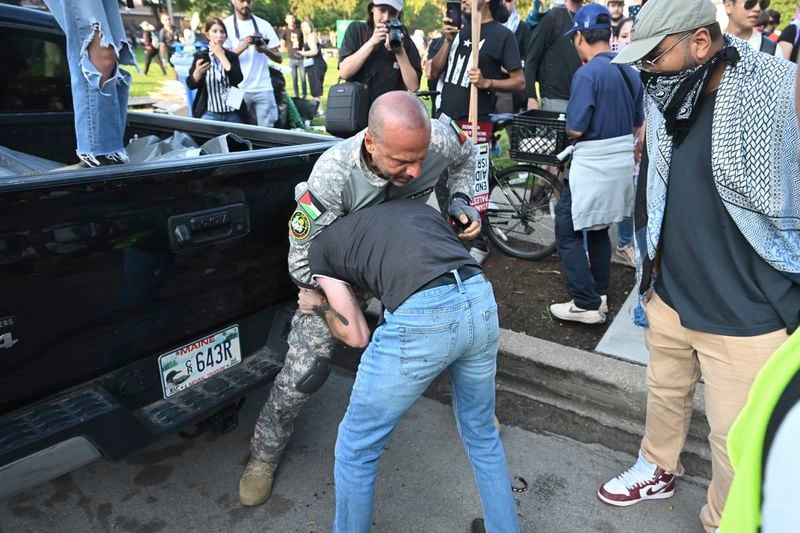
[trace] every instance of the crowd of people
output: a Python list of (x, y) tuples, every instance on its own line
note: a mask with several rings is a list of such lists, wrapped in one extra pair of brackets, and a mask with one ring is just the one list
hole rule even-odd
[[(773, 39), (779, 21), (766, 0), (725, 0), (729, 26), (722, 32), (712, 0), (649, 0), (627, 19), (621, 0), (600, 4), (566, 0), (537, 17), (522, 17), (514, 0), (479, 0), (480, 43), (472, 43), (472, 1), (461, 1), (462, 24), (444, 16), (440, 39), (422, 55), (404, 29), (397, 43), (394, 22), (402, 18), (403, 0), (373, 0), (366, 5), (366, 21), (349, 26), (340, 51), (339, 76), (367, 84), (371, 106), (367, 128), (326, 151), (296, 190), (297, 206), (289, 222), (289, 274), (300, 289), (285, 361), (255, 425), (250, 457), (238, 486), (242, 505), (258, 505), (270, 497), (275, 474), (300, 408), (327, 379), (334, 339), (366, 349), (335, 446), (335, 532), (370, 531), (378, 462), (388, 438), (404, 414), (436, 376), (447, 370), (453, 385), (453, 407), (481, 497), (483, 520), (487, 531), (519, 531), (502, 441), (493, 422), (499, 325), (492, 288), (482, 271), (483, 255), (458, 244), (480, 241), (481, 218), (471, 203), (477, 151), (453, 120), (468, 117), (470, 87), (477, 87), (477, 116), (487, 118), (500, 105), (562, 113), (575, 153), (556, 208), (556, 239), (570, 301), (550, 307), (558, 319), (592, 324), (606, 321), (608, 276), (613, 249), (607, 228), (620, 223), (618, 253), (635, 240), (640, 272), (638, 323), (644, 326), (648, 349), (646, 426), (635, 465), (598, 488), (600, 501), (620, 507), (673, 496), (684, 469), (679, 458), (688, 432), (696, 384), (703, 377), (713, 473), (700, 519), (706, 532), (789, 532), (800, 520), (793, 491), (800, 437), (800, 363), (797, 328), (800, 323), (800, 78), (796, 65), (800, 16)], [(195, 58), (188, 81), (199, 92), (194, 116), (273, 125), (278, 116), (270, 66), (288, 56), (296, 95), (306, 94), (303, 74), (322, 56), (312, 25), (287, 15), (280, 37), (269, 22), (253, 15), (250, 0), (232, 0), (234, 14), (205, 24), (208, 52)], [(124, 125), (110, 119), (124, 115), (130, 76), (118, 65), (135, 63), (115, 4), (92, 0), (86, 20), (72, 20), (61, 1), (45, 0), (67, 35), (76, 113), (77, 153), (88, 167), (125, 162)], [(441, 93), (433, 120), (415, 95), (423, 71), (423, 66)], [(384, 306), (383, 321), (371, 335), (360, 307), (368, 293), (377, 297)], [(446, 190), (440, 205), (457, 230), (423, 202), (443, 178)], [(103, 135), (91, 135), (93, 116), (103, 116)], [(163, 42), (148, 28), (154, 52)], [(477, 66), (470, 59), (472, 46), (480, 46)], [(88, 62), (80, 61), (82, 43), (87, 43)], [(88, 98), (101, 89), (105, 98)]]

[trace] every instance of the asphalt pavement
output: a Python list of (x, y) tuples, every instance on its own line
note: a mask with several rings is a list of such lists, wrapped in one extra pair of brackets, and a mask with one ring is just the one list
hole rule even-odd
[[(352, 374), (339, 369), (302, 411), (279, 471), (271, 500), (257, 508), (243, 508), (238, 501), (238, 481), (248, 456), (248, 443), (256, 415), (267, 394), (264, 389), (248, 399), (242, 411), (239, 428), (224, 436), (204, 435), (190, 442), (174, 435), (121, 463), (98, 461), (40, 487), (0, 501), (0, 531), (7, 532), (257, 532), (330, 532), (334, 501), (332, 470), (336, 428), (344, 412), (353, 380)], [(503, 426), (502, 436), (512, 474), (526, 479), (529, 489), (515, 494), (521, 527), (524, 532), (571, 533), (630, 533), (656, 531), (664, 533), (703, 533), (697, 517), (707, 489), (698, 480), (683, 478), (673, 499), (644, 502), (630, 508), (614, 508), (601, 503), (595, 495), (598, 484), (632, 465), (635, 457), (564, 437)], [(468, 462), (461, 446), (449, 406), (423, 397), (410, 411), (393, 436), (382, 459), (377, 487), (374, 532), (468, 532), (472, 519), (480, 514), (480, 504)]]

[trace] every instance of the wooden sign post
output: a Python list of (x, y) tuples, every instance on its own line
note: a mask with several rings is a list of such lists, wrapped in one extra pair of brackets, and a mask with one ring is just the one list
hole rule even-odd
[[(481, 23), (481, 0), (471, 0), (472, 4), (471, 11), (471, 63), (473, 68), (478, 68), (479, 64), (479, 51)], [(469, 113), (469, 118), (472, 128), (471, 135), (473, 143), (477, 144), (478, 140), (478, 87), (471, 83), (470, 88)]]

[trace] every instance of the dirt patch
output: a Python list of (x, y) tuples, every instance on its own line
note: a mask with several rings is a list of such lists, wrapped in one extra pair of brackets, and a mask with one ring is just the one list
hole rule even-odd
[(500, 327), (572, 347), (593, 351), (617, 314), (635, 283), (635, 270), (612, 262), (608, 299), (609, 316), (603, 325), (591, 325), (563, 322), (550, 315), (549, 310), (550, 304), (567, 301), (571, 299), (565, 287), (560, 260), (557, 253), (541, 261), (524, 261), (510, 257), (493, 248), (483, 267), (492, 282), (499, 309)]
[[(483, 265), (485, 272), (492, 282), (499, 309), (500, 327), (564, 345), (589, 351), (593, 351), (617, 314), (635, 283), (635, 270), (612, 262), (610, 287), (608, 297), (609, 315), (605, 323), (600, 325), (591, 325), (563, 322), (551, 316), (549, 312), (549, 304), (567, 301), (570, 297), (565, 288), (560, 260), (557, 253), (541, 261), (526, 261), (513, 258), (492, 247), (490, 255)], [(333, 358), (335, 364), (355, 372), (362, 352), (337, 344)], [(375, 327), (374, 321), (368, 317), (371, 328)]]

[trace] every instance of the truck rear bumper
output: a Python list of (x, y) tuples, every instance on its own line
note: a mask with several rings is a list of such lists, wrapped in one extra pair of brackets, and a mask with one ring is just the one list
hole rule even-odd
[(244, 396), (251, 390), (271, 382), (281, 369), (280, 357), (268, 348), (264, 348), (228, 370), (174, 396), (135, 410), (128, 409), (96, 382), (0, 418), (0, 498), (38, 485), (91, 462), (102, 456), (112, 460), (119, 460), (150, 444), (165, 434), (172, 433), (212, 415), (221, 408)]

